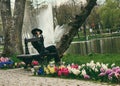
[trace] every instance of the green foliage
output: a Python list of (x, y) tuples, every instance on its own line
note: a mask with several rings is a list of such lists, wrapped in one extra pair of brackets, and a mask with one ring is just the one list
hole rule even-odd
[(119, 5), (120, 7), (120, 2), (117, 0), (106, 0), (106, 3), (102, 6), (100, 7), (99, 12), (102, 23), (105, 28), (112, 28), (112, 29), (117, 28), (120, 26), (120, 22), (119, 24), (120, 20), (119, 17), (120, 19), (120, 10)]
[(15, 62), (20, 62), (22, 61), (18, 59), (16, 54), (14, 55), (13, 55), (10, 57), (12, 61), (13, 60)]
[(65, 61), (67, 63), (72, 63), (81, 64), (79, 65), (84, 64), (91, 61), (92, 60), (94, 60), (96, 62), (106, 63), (110, 64), (114, 63), (119, 66), (120, 66), (120, 57), (119, 59), (120, 55), (120, 54), (95, 54), (91, 53), (91, 55), (82, 56), (80, 55), (69, 55), (71, 54), (65, 55), (62, 59), (62, 61)]

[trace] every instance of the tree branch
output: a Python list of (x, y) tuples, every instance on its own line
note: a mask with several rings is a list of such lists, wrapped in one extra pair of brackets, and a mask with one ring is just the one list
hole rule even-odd
[(80, 27), (84, 22), (87, 18), (91, 12), (91, 11), (96, 4), (96, 1), (98, 0), (88, 0), (88, 3), (85, 7), (78, 16), (77, 14), (74, 20), (71, 21), (73, 22), (71, 22), (67, 24), (66, 24), (64, 28), (67, 29), (65, 33), (61, 38), (60, 42), (59, 43), (58, 42), (56, 46), (58, 50), (60, 58), (69, 47), (70, 43), (71, 43), (73, 38), (77, 33), (77, 32)]

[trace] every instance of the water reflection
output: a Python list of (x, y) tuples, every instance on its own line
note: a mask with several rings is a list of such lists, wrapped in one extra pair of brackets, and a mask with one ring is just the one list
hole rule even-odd
[(120, 43), (120, 37), (110, 37), (108, 38), (96, 39), (88, 41), (80, 42), (72, 42), (72, 43), (66, 52), (66, 53), (75, 54), (85, 55), (93, 52), (94, 53), (120, 53), (120, 45), (119, 47)]

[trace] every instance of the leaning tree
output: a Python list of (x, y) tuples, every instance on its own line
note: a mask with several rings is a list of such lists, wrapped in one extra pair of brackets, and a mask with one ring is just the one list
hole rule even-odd
[(68, 48), (70, 44), (71, 43), (73, 38), (77, 33), (77, 32), (80, 27), (84, 22), (87, 18), (91, 12), (91, 11), (96, 4), (96, 1), (98, 0), (87, 0), (87, 4), (78, 15), (76, 15), (74, 19), (70, 22), (66, 24), (64, 28), (66, 28), (66, 31), (63, 35), (60, 40), (57, 44), (57, 46), (56, 44), (60, 57), (61, 57)]
[[(24, 15), (25, 5), (26, 0), (15, 0), (15, 7), (13, 15), (11, 13), (10, 4), (10, 0), (0, 0), (0, 6), (2, 21), (5, 34), (5, 41), (3, 54), (8, 55), (12, 55), (18, 53), (18, 54), (22, 53), (22, 28)], [(74, 36), (76, 35), (79, 28), (84, 22), (89, 15), (91, 11), (96, 4), (96, 1), (98, 0), (87, 0), (87, 4), (79, 14), (75, 16), (75, 18), (70, 22), (66, 24), (64, 28), (66, 28), (66, 31), (61, 38), (61, 39), (57, 44), (56, 46), (58, 50), (60, 56), (62, 56), (69, 46)]]

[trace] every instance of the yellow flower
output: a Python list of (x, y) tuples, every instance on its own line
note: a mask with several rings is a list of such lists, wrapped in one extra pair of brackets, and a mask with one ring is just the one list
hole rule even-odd
[(50, 74), (51, 72), (52, 74), (56, 72), (55, 71), (54, 67), (52, 67), (48, 70), (50, 70)]
[(49, 74), (50, 73), (47, 67), (44, 67), (44, 72), (45, 70), (46, 74)]
[(51, 74), (52, 72), (52, 74), (55, 73), (55, 69), (54, 66), (52, 66), (48, 65), (47, 67)]

